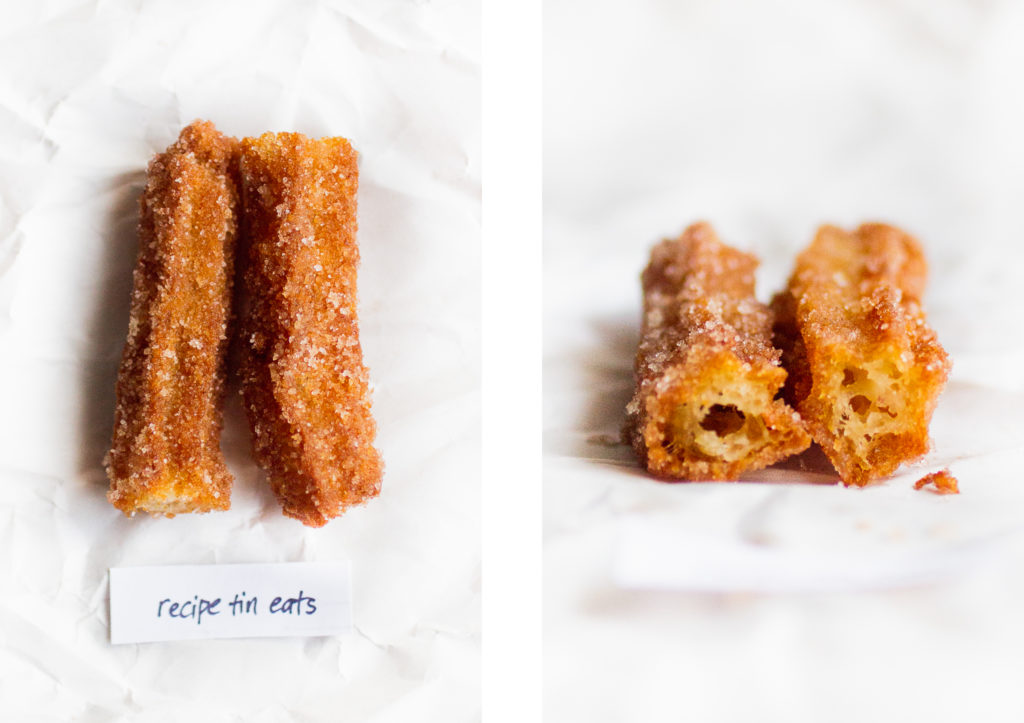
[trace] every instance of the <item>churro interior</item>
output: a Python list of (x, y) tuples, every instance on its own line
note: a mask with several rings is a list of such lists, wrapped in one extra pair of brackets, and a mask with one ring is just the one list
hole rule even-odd
[(764, 401), (758, 403), (754, 395), (730, 392), (714, 393), (702, 399), (685, 402), (676, 406), (672, 414), (668, 432), (667, 446), (670, 450), (679, 455), (694, 454), (713, 459), (722, 459), (731, 462), (744, 458), (768, 444), (769, 440), (763, 415), (766, 405)]
[(914, 421), (908, 417), (907, 400), (914, 397), (908, 393), (907, 385), (913, 375), (911, 371), (902, 369), (898, 362), (893, 362), (893, 355), (885, 354), (874, 360), (850, 360), (841, 367), (841, 374), (832, 380), (833, 391), (831, 396), (834, 401), (831, 426), (834, 433), (844, 437), (864, 468), (870, 466), (868, 457), (871, 449), (882, 437), (905, 433)]
[(115, 505), (153, 514), (171, 516), (182, 513), (211, 511), (225, 508), (229, 502), (229, 491), (222, 492), (210, 473), (193, 467), (183, 466), (170, 462), (161, 468), (145, 485), (138, 488), (119, 489), (110, 499)]

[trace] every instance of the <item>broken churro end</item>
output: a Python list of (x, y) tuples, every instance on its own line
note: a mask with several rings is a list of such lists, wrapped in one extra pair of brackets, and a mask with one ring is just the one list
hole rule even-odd
[(758, 469), (805, 450), (811, 441), (796, 412), (776, 397), (787, 376), (770, 341), (772, 312), (754, 297), (755, 257), (722, 244), (708, 224), (700, 223), (689, 227), (680, 238), (662, 242), (654, 248), (643, 278), (645, 312), (643, 334), (636, 361), (636, 393), (627, 408), (628, 420), (623, 434), (649, 472), (662, 478), (694, 480), (735, 480), (743, 471)]
[(951, 474), (948, 468), (926, 475), (914, 483), (914, 490), (920, 490), (931, 484), (931, 491), (936, 494), (959, 494), (958, 479)]
[(928, 425), (952, 363), (928, 325), (921, 301), (927, 270), (922, 248), (915, 238), (892, 226), (866, 223), (850, 233), (832, 226), (822, 226), (810, 246), (799, 255), (787, 289), (775, 297), (775, 343), (782, 351), (782, 361), (788, 372), (784, 398), (798, 410), (814, 440), (822, 447), (845, 484), (864, 485), (892, 474), (900, 465), (921, 457), (929, 450)]

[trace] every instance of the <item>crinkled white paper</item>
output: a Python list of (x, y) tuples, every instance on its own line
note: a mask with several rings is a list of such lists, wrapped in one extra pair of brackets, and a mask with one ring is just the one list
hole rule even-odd
[[(479, 716), (479, 14), (477, 3), (384, 1), (68, 2), (4, 3), (0, 19), (0, 547), (0, 719), (66, 721), (466, 721)], [(236, 480), (230, 512), (167, 519), (125, 518), (106, 502), (102, 463), (113, 419), (115, 377), (127, 326), (137, 207), (147, 161), (194, 118), (209, 118), (223, 131), (240, 137), (270, 130), (347, 136), (360, 153), (361, 341), (375, 388), (374, 408), (386, 470), (381, 497), (315, 531), (284, 517), (249, 453), (248, 432), (234, 388), (229, 392), (223, 447)], [(107, 569), (113, 566), (344, 560), (353, 561), (353, 634), (307, 639), (198, 641), (113, 647), (108, 642)]]
[[(552, 0), (545, 18), (545, 633), (546, 710), (551, 719), (601, 721), (1017, 720), (1024, 710), (998, 694), (1014, 685), (1004, 671), (1024, 646), (1024, 419), (1024, 257), (1023, 96), (1017, 91), (1024, 9), (1012, 2), (692, 2), (584, 3)], [(934, 451), (881, 485), (847, 490), (818, 450), (730, 483), (664, 484), (644, 475), (618, 437), (631, 386), (641, 304), (639, 277), (652, 244), (701, 218), (711, 221), (725, 241), (760, 256), (759, 295), (765, 300), (785, 282), (795, 256), (823, 221), (849, 226), (880, 219), (905, 227), (922, 240), (932, 269), (925, 305), (955, 368), (932, 421)], [(960, 496), (913, 490), (914, 480), (945, 466), (960, 480)]]

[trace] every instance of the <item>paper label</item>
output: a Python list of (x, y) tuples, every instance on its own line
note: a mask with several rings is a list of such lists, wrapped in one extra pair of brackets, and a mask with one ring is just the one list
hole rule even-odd
[(349, 561), (339, 562), (300, 562), (296, 563), (126, 567), (110, 569), (110, 635), (112, 644), (213, 638), (310, 636), (326, 636), (347, 632), (351, 627), (351, 567)]

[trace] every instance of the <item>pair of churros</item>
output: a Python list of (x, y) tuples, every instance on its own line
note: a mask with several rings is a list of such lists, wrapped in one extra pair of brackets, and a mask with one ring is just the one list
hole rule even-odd
[(754, 298), (754, 257), (722, 245), (707, 224), (694, 224), (678, 239), (657, 245), (643, 276), (645, 314), (642, 339), (636, 361), (636, 392), (627, 409), (626, 436), (644, 467), (657, 476), (679, 479), (734, 479), (745, 471), (761, 468), (806, 448), (812, 439), (821, 446), (845, 483), (861, 485), (892, 473), (900, 464), (923, 455), (928, 447), (928, 423), (949, 369), (949, 360), (926, 323), (920, 303), (927, 269), (917, 241), (893, 227), (868, 223), (851, 234), (826, 225), (799, 258), (786, 290), (776, 296), (769, 309)]
[(140, 253), (135, 273), (129, 333), (118, 377), (115, 428), (106, 466), (111, 483), (108, 499), (128, 516), (138, 511), (167, 515), (229, 508), (232, 479), (219, 448), (228, 339), (233, 334), (232, 307), (236, 238), (239, 234), (238, 277), (249, 303), (240, 320), (242, 389), (258, 463), (265, 469), (285, 514), (314, 527), (379, 493), (382, 464), (372, 444), (376, 428), (370, 410), (368, 373), (362, 361), (356, 312), (356, 193), (358, 181), (355, 152), (344, 138), (310, 140), (298, 134), (270, 134), (240, 141), (221, 135), (209, 122), (196, 122), (184, 129), (178, 142), (153, 160), (141, 202)]

